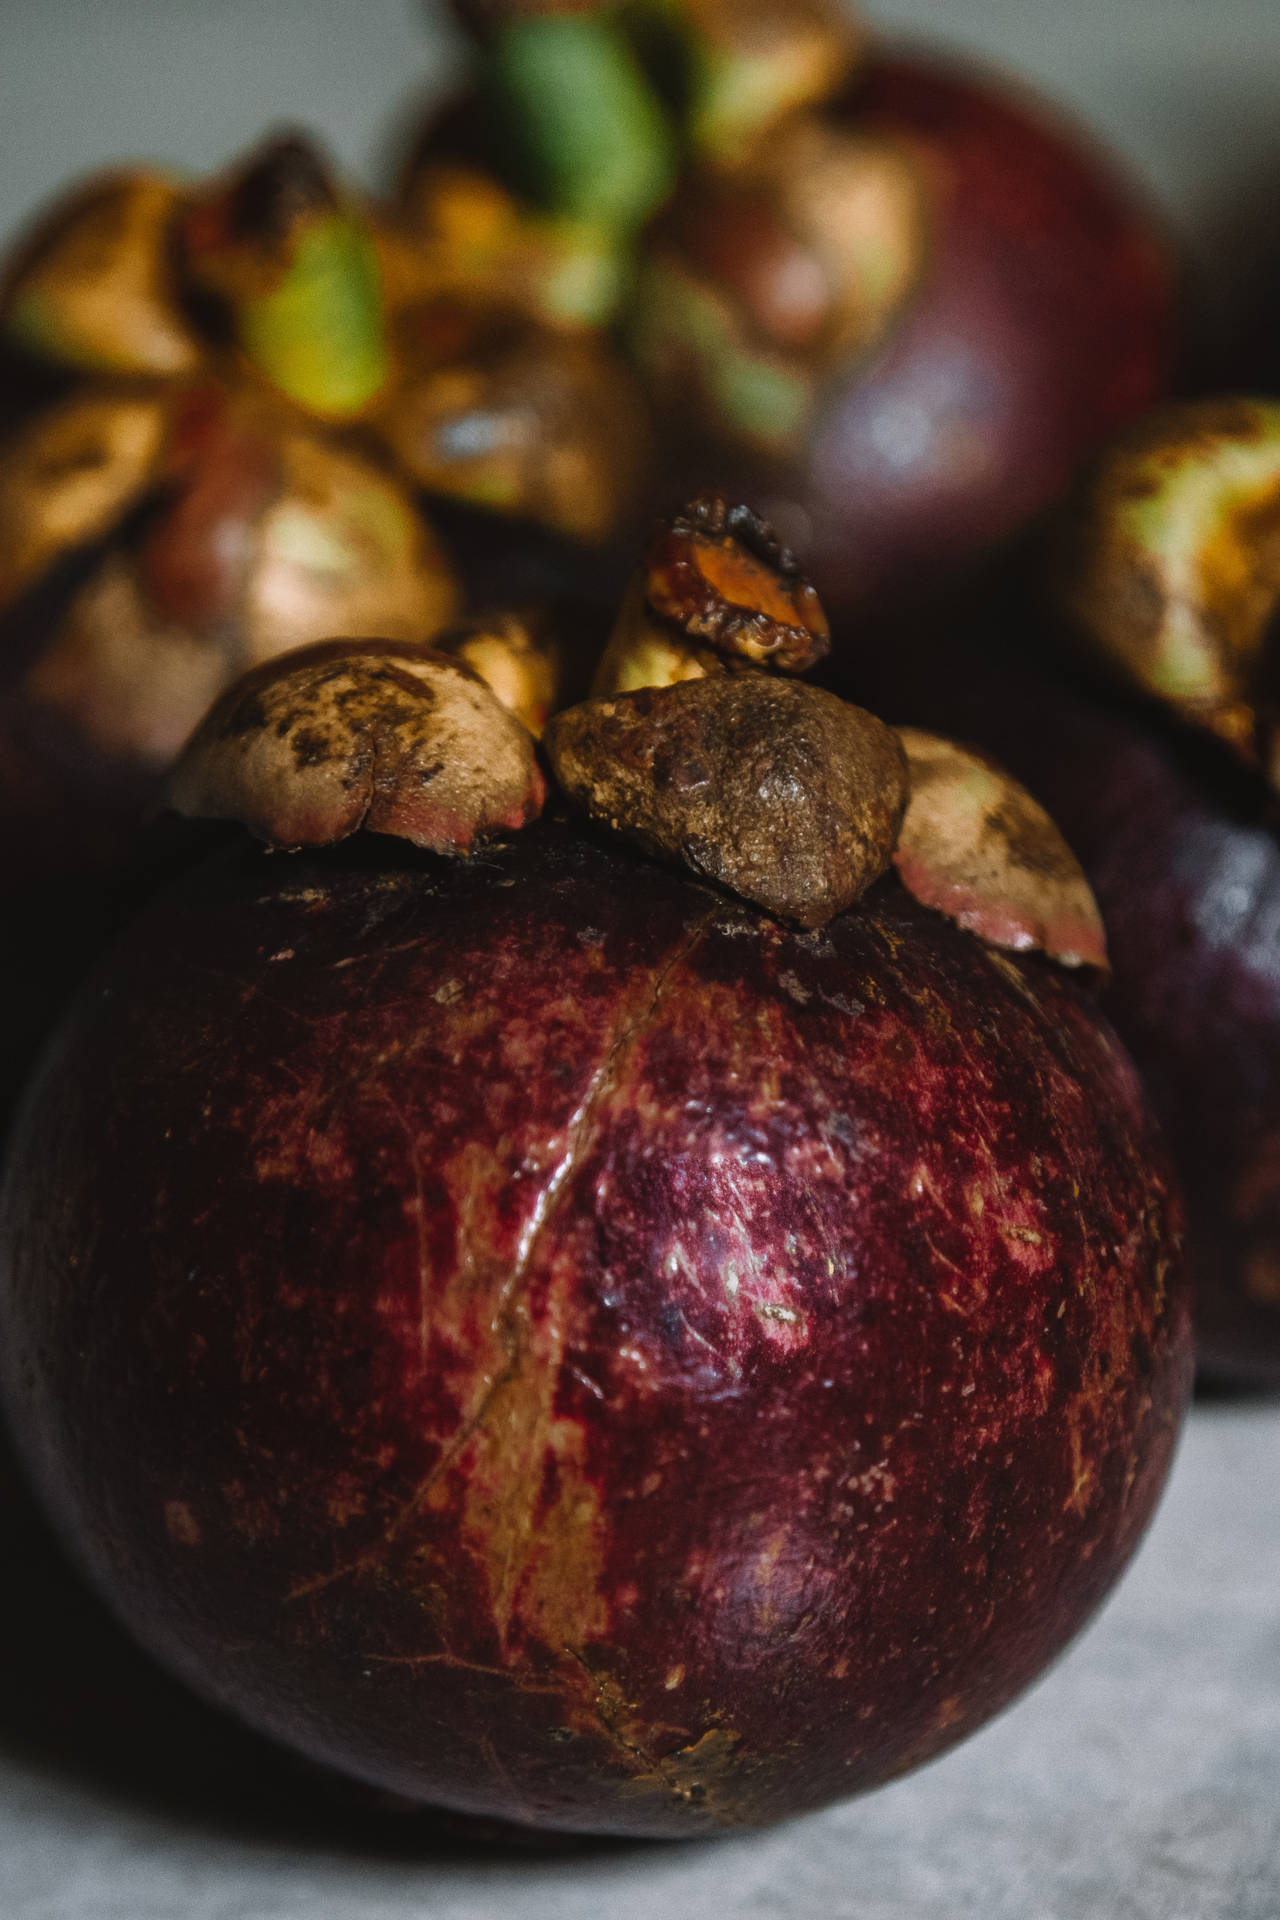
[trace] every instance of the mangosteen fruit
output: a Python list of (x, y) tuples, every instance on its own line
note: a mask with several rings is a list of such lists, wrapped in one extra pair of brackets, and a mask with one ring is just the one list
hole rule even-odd
[(1202, 1367), (1210, 1378), (1280, 1386), (1280, 765), (1277, 642), (1280, 632), (1280, 406), (1275, 401), (1223, 396), (1167, 406), (1127, 431), (1096, 463), (1062, 529), (1052, 575), (1055, 602), (1083, 656), (1111, 673), (1112, 687), (1079, 692), (1051, 729), (1055, 745), (1035, 783), (1086, 864), (1106, 916), (1114, 965), (1111, 1010), (1147, 1081), (1188, 1195)]
[[(1080, 465), (1122, 425), (1160, 397), (1174, 368), (1179, 303), (1174, 255), (1160, 220), (1112, 160), (1026, 88), (929, 54), (884, 49), (833, 0), (657, 0), (631, 8), (514, 3), (459, 6), (479, 50), (475, 91), (429, 127), (409, 168), (405, 199), (415, 205), (436, 168), (491, 169), (538, 210), (592, 236), (608, 230), (636, 264), (632, 286), (618, 278), (618, 322), (659, 411), (666, 477), (691, 475), (760, 500), (807, 560), (825, 598), (847, 609), (947, 598), (957, 582), (1063, 496)], [(628, 112), (614, 105), (624, 73)]]
[(1023, 1689), (1090, 1616), (1136, 1546), (1165, 1478), (1188, 1385), (1190, 1350), (1177, 1198), (1136, 1074), (1095, 1002), (1102, 929), (1079, 871), (1042, 809), (988, 761), (882, 721), (786, 670), (821, 652), (826, 621), (792, 559), (750, 515), (705, 498), (660, 530), (629, 601), (628, 633), (658, 626), (695, 670), (555, 712), (539, 749), (467, 658), (405, 643), (333, 641), (263, 663), (218, 701), (179, 760), (170, 793), (183, 814), (227, 821), (226, 838), (144, 908), (74, 1003), (25, 1103), (0, 1204), (0, 1352), (7, 1409), (38, 1489), (89, 1574), (140, 1639), (206, 1696), (311, 1757), (416, 1801), (545, 1828), (660, 1837), (718, 1833), (774, 1820), (883, 1782), (959, 1740)]
[[(0, 341), (32, 371), (59, 368), (75, 394), (98, 410), (118, 455), (139, 443), (138, 389), (202, 377), (246, 383), (357, 449), (399, 468), (401, 479), (488, 512), (523, 516), (573, 539), (602, 540), (630, 505), (649, 449), (647, 413), (630, 370), (609, 341), (573, 323), (574, 289), (592, 274), (555, 233), (528, 232), (491, 196), (445, 191), (417, 222), (394, 221), (346, 187), (313, 140), (291, 131), (271, 136), (223, 173), (192, 183), (141, 170), (106, 175), (68, 191), (15, 250), (0, 286)], [(102, 487), (123, 491), (132, 475), (128, 460), (119, 456), (104, 469)], [(7, 502), (0, 539), (10, 541)]]
[[(134, 169), (68, 195), (17, 250), (0, 287), (0, 337), (22, 364), (24, 397), (0, 448), (0, 818), (7, 835), (0, 975), (7, 1010), (0, 1035), (0, 1117), (51, 1006), (83, 968), (101, 932), (107, 868), (209, 701), (237, 674), (273, 652), (339, 632), (424, 640), (440, 632), (472, 590), (478, 603), (583, 569), (581, 542), (605, 542), (645, 464), (650, 432), (635, 380), (612, 345), (591, 333), (557, 331), (504, 295), (500, 274), (480, 271), (471, 237), (485, 213), (454, 214), (405, 282), (375, 211), (344, 185), (313, 144), (297, 134), (271, 138), (223, 175), (195, 183)], [(444, 504), (447, 530), (421, 500), (427, 489)], [(34, 375), (57, 369), (52, 388)]]
[(1280, 617), (1280, 405), (1239, 395), (1168, 404), (1126, 430), (1091, 466), (1055, 530), (1047, 563), (945, 630), (924, 629), (910, 647), (858, 646), (839, 682), (853, 696), (928, 727), (942, 722), (999, 756), (1050, 810), (1085, 869), (1106, 923), (1112, 973), (1104, 1002), (1141, 1072), (1175, 1159), (1188, 1204), (1200, 1368), (1208, 1382), (1280, 1386), (1280, 821), (1275, 649)]

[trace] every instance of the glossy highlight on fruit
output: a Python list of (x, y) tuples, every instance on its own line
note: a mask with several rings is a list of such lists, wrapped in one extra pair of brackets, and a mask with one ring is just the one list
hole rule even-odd
[[(773, 1820), (885, 1781), (958, 1740), (1026, 1686), (1088, 1617), (1134, 1549), (1166, 1474), (1190, 1373), (1179, 1204), (1135, 1073), (1094, 1002), (1103, 947), (1060, 939), (1092, 904), (1052, 825), (1014, 784), (795, 677), (823, 653), (827, 619), (796, 559), (750, 510), (704, 494), (661, 525), (643, 554), (618, 626), (721, 647), (708, 671), (561, 709), (543, 739), (561, 793), (547, 793), (520, 707), (523, 675), (482, 678), (453, 651), (340, 638), (263, 664), (218, 703), (174, 769), (171, 801), (203, 828), (205, 853), (155, 893), (74, 1004), (19, 1121), (0, 1207), (0, 1367), (10, 1416), (47, 1504), (88, 1571), (142, 1641), (206, 1695), (308, 1755), (410, 1799), (523, 1825), (652, 1836), (722, 1832)], [(518, 658), (560, 645), (526, 620)], [(1018, 895), (1009, 869), (1032, 860), (1037, 887)]]
[(581, 1831), (690, 1835), (767, 1821), (872, 1785), (952, 1744), (1021, 1689), (1088, 1616), (1135, 1545), (1165, 1472), (1186, 1384), (1187, 1342), (1173, 1202), (1132, 1070), (1079, 985), (1049, 961), (1012, 962), (907, 897), (892, 878), (815, 938), (553, 823), (469, 864), (369, 852), (269, 860), (234, 843), (140, 921), (77, 1008), (27, 1110), (4, 1199), (3, 1353), (10, 1414), (63, 1529), (132, 1629), (203, 1692), (314, 1756), (422, 1801)]

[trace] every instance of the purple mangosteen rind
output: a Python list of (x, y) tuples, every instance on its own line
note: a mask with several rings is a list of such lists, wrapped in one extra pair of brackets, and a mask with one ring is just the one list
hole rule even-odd
[(847, 691), (893, 717), (948, 728), (999, 757), (1052, 814), (1081, 863), (1106, 924), (1110, 973), (1099, 1003), (1139, 1069), (1186, 1196), (1199, 1369), (1206, 1385), (1280, 1389), (1280, 1002), (1275, 955), (1280, 916), (1280, 809), (1261, 772), (1218, 736), (1116, 678), (1084, 672), (1076, 639), (1017, 588), (1006, 605), (983, 604), (969, 629), (921, 637), (916, 647), (863, 653)]
[(802, 933), (559, 820), (461, 862), (366, 839), (284, 861), (230, 843), (141, 917), (80, 998), (28, 1099), (3, 1198), (5, 1386), (15, 1429), (61, 1530), (134, 1631), (200, 1691), (312, 1756), (415, 1800), (575, 1830), (678, 1836), (766, 1822), (875, 1785), (952, 1744), (1013, 1697), (1083, 1624), (1130, 1556), (1164, 1481), (1191, 1365), (1177, 1200), (1133, 1070), (1078, 979), (1045, 959), (1006, 957), (913, 900), (890, 874), (820, 933)]
[[(268, 845), (234, 834), (150, 900), (81, 992), (30, 1091), (0, 1196), (0, 1375), (14, 1428), (51, 1512), (94, 1580), (143, 1642), (205, 1695), (312, 1758), (408, 1799), (477, 1816), (584, 1832), (678, 1837), (759, 1825), (880, 1784), (956, 1742), (1027, 1686), (1088, 1618), (1132, 1553), (1166, 1476), (1191, 1373), (1179, 1202), (1136, 1074), (1096, 1006), (1088, 952), (1026, 951), (989, 921), (1079, 878), (1043, 814), (990, 764), (774, 670), (826, 629), (806, 582), (766, 529), (728, 514), (678, 515), (647, 555), (619, 623), (626, 645), (665, 619), (672, 647), (730, 637), (712, 671), (561, 710), (544, 743), (564, 792), (546, 816), (533, 736), (465, 657), (390, 641), (329, 641), (265, 663), (219, 701), (174, 771), (172, 798), (191, 817), (236, 820)], [(949, 885), (980, 894), (983, 938), (927, 900)], [(534, 630), (493, 624), (522, 663)]]
[(1276, 996), (1275, 942), (1280, 918), (1280, 849), (1276, 805), (1261, 781), (1231, 764), (1227, 752), (1161, 725), (1155, 716), (1089, 696), (1065, 696), (1057, 703), (1055, 764), (1036, 781), (1041, 795), (1067, 825), (1106, 917), (1113, 972), (1103, 1004), (1143, 1077), (1186, 1196), (1199, 1369), (1205, 1382), (1280, 1389), (1280, 1010)]

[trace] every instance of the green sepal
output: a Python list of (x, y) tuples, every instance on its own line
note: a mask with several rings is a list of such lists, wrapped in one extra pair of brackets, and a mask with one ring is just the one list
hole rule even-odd
[(260, 371), (282, 392), (309, 411), (332, 419), (357, 415), (385, 384), (389, 368), (380, 272), (374, 241), (363, 221), (349, 208), (319, 215), (296, 237), (292, 259), (280, 282), (270, 292), (243, 301), (237, 315), (241, 346)]
[(624, 34), (608, 21), (592, 17), (548, 15), (507, 22), (495, 35), (489, 49), (491, 79), (520, 185), (551, 210), (574, 218), (624, 228), (637, 228), (674, 188), (678, 166), (676, 143), (661, 106)]

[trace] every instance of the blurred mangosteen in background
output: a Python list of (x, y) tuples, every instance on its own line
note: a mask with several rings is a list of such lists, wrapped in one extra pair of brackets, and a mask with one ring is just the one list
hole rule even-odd
[(660, 412), (665, 486), (713, 483), (751, 491), (810, 557), (815, 580), (834, 606), (858, 610), (940, 598), (1064, 494), (1082, 461), (1165, 390), (1175, 361), (1179, 277), (1160, 221), (1107, 155), (1022, 86), (929, 54), (885, 51), (833, 0), (659, 0), (623, 5), (492, 3), (455, 6), (477, 49), (473, 88), (429, 123), (405, 172), (402, 200), (411, 225), (470, 179), (477, 195), (505, 190), (578, 256), (599, 321), (612, 310)]
[(843, 684), (897, 717), (932, 724), (944, 712), (957, 733), (998, 753), (1052, 812), (1089, 875), (1107, 926), (1113, 973), (1106, 1004), (1143, 1074), (1187, 1191), (1202, 1373), (1211, 1381), (1280, 1386), (1280, 750), (1277, 741), (1280, 617), (1280, 403), (1244, 397), (1167, 404), (1127, 430), (1095, 463), (1056, 532), (1046, 577), (978, 607), (968, 619), (904, 647), (864, 646)]
[(791, 554), (752, 513), (705, 494), (658, 529), (626, 600), (594, 695), (569, 707), (534, 629), (500, 623), (445, 652), (397, 641), (332, 641), (264, 661), (218, 700), (178, 761), (169, 793), (184, 816), (228, 822), (221, 839), (146, 907), (80, 994), (24, 1105), (0, 1203), (0, 1354), (8, 1411), (37, 1486), (85, 1568), (142, 1641), (205, 1694), (314, 1758), (412, 1799), (543, 1828), (662, 1836), (725, 1832), (777, 1819), (888, 1780), (962, 1738), (1028, 1685), (1095, 1609), (1142, 1535), (1167, 1470), (1191, 1372), (1179, 1204), (1137, 1076), (1095, 1001), (1106, 952), (1088, 885), (1048, 817), (1008, 775), (932, 733), (902, 732), (798, 676), (826, 650), (825, 613)]
[[(14, 253), (0, 306), (16, 397), (0, 458), (0, 809), (8, 844), (1, 971), (8, 987), (0, 1082), (7, 1096), (49, 1010), (84, 961), (104, 912), (103, 879), (169, 763), (216, 692), (245, 668), (284, 648), (344, 631), (423, 640), (447, 625), (467, 596), (534, 590), (573, 578), (579, 543), (604, 543), (638, 491), (649, 444), (646, 409), (624, 361), (597, 335), (544, 325), (478, 272), (455, 226), (406, 270), (385, 222), (341, 185), (314, 145), (294, 134), (268, 140), (228, 173), (195, 185), (139, 169), (107, 175), (69, 193)], [(444, 502), (445, 529), (419, 499), (425, 488)]]
[(105, 175), (72, 191), (37, 224), (10, 262), (0, 306), (6, 343), (36, 371), (50, 365), (83, 384), (106, 374), (152, 380), (188, 379), (202, 373), (249, 383), (385, 462), (394, 455), (405, 479), (449, 498), (542, 524), (571, 539), (603, 540), (633, 502), (646, 457), (645, 413), (625, 364), (604, 341), (572, 324), (554, 325), (555, 304), (525, 298), (525, 287), (555, 273), (514, 244), (504, 250), (502, 214), (493, 196), (459, 193), (439, 207), (431, 234), (410, 232), (346, 188), (309, 137), (288, 133), (270, 137), (230, 170), (207, 181), (178, 184), (146, 171)]

